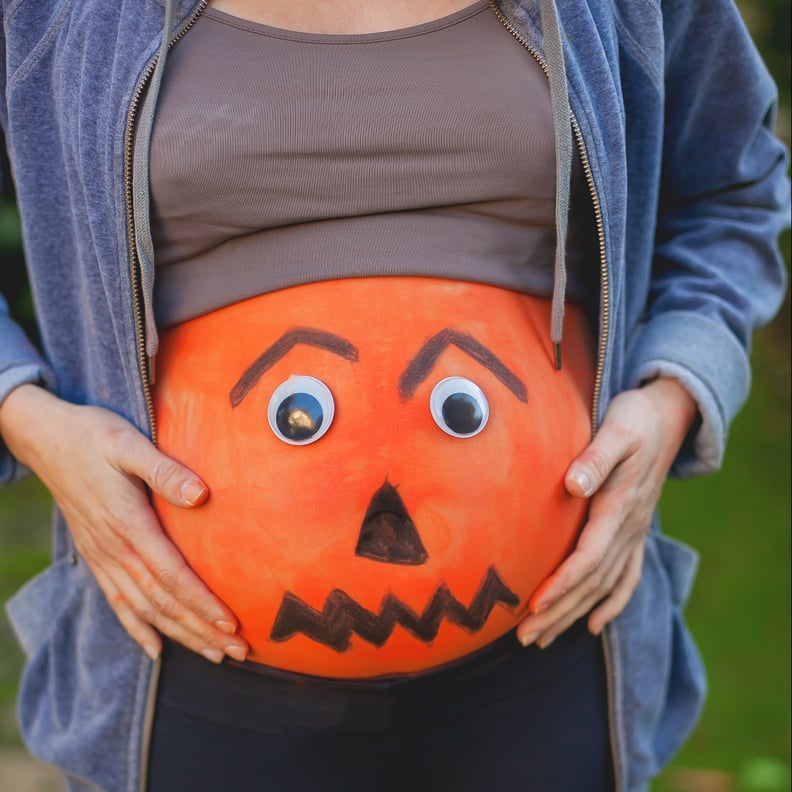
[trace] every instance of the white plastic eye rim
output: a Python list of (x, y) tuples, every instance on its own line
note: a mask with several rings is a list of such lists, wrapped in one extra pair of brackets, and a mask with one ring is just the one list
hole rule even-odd
[[(483, 390), (469, 379), (458, 376), (452, 376), (439, 381), (434, 387), (430, 396), (430, 411), (435, 422), (442, 431), (451, 436), (463, 439), (471, 438), (481, 433), (488, 423), (489, 415), (489, 405)], [(466, 434), (461, 434), (454, 431), (447, 425), (443, 416), (442, 408), (447, 398), (456, 393), (463, 393), (473, 396), (480, 405), (482, 412), (482, 421), (479, 427), (473, 432)]]
[[(334, 401), (331, 391), (322, 381), (314, 377), (306, 375), (291, 375), (287, 380), (277, 387), (270, 398), (267, 414), (269, 425), (274, 435), (281, 441), (290, 445), (306, 445), (314, 443), (326, 434), (333, 422), (334, 416)], [(277, 411), (282, 402), (287, 398), (298, 393), (306, 393), (314, 397), (319, 403), (323, 412), (322, 424), (316, 434), (308, 438), (300, 440), (294, 440), (283, 435), (277, 425)]]

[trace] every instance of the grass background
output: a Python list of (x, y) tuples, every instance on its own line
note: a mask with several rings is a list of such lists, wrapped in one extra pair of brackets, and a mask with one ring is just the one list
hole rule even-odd
[[(754, 385), (749, 402), (735, 421), (723, 470), (715, 475), (691, 481), (669, 481), (660, 504), (665, 531), (699, 548), (703, 560), (687, 612), (688, 620), (708, 666), (711, 691), (702, 720), (689, 742), (653, 788), (658, 792), (788, 792), (790, 788), (790, 746), (792, 739), (790, 712), (790, 521), (790, 312), (788, 299), (777, 321), (757, 335), (754, 347)], [(48, 563), (49, 500), (38, 481), (31, 479), (0, 491), (0, 602)], [(738, 3), (779, 85), (782, 105), (778, 123), (779, 134), (789, 142), (790, 6), (788, 0)], [(15, 313), (32, 328), (29, 295), (21, 278), (18, 223), (12, 204), (0, 204), (0, 267)], [(21, 745), (12, 707), (22, 658), (6, 620), (0, 617), (0, 749)], [(782, 243), (789, 262), (789, 234)]]

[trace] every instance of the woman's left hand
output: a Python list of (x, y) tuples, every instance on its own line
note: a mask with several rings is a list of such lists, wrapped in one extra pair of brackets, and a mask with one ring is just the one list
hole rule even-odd
[(587, 628), (596, 635), (625, 608), (640, 579), (646, 539), (667, 473), (694, 420), (697, 410), (696, 403), (680, 383), (670, 378), (658, 378), (640, 388), (621, 392), (609, 405), (600, 428), (590, 444), (571, 465), (565, 478), (565, 485), (571, 496), (591, 498), (588, 520), (581, 533), (576, 548), (551, 576), (541, 584), (530, 600), (530, 614), (517, 628), (518, 639), (526, 646), (534, 642), (544, 648), (575, 621), (590, 611)]

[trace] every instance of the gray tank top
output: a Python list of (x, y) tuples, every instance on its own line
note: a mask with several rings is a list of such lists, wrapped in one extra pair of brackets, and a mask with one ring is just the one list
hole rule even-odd
[[(168, 57), (151, 143), (152, 224), (156, 256), (155, 308), (158, 323), (164, 328), (257, 294), (308, 282), (347, 277), (419, 275), (482, 282), (546, 296), (552, 294), (555, 235), (554, 137), (548, 83), (534, 59), (500, 24), (483, 1), (433, 22), (399, 30), (361, 35), (322, 35), (284, 31), (207, 9)], [(568, 298), (581, 299), (585, 288), (577, 213), (572, 211), (568, 252)], [(580, 165), (572, 183), (584, 187)]]

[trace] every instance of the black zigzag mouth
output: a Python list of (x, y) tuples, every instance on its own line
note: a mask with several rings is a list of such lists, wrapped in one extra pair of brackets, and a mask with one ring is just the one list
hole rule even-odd
[(329, 594), (320, 612), (289, 591), (285, 592), (270, 635), (272, 641), (283, 643), (299, 633), (340, 653), (349, 649), (352, 632), (379, 648), (384, 645), (398, 624), (421, 641), (430, 644), (436, 636), (443, 619), (471, 633), (478, 632), (483, 628), (495, 606), (500, 604), (512, 610), (520, 603), (519, 597), (502, 580), (495, 568), (490, 566), (468, 608), (458, 601), (444, 582), (439, 585), (423, 612), (419, 615), (390, 592), (384, 597), (378, 614), (366, 609), (341, 589), (335, 589)]

